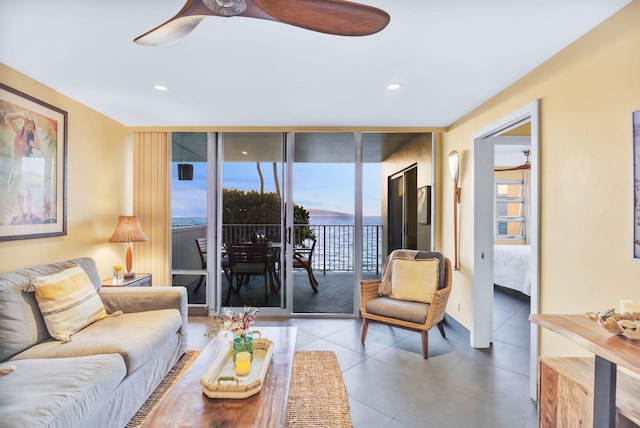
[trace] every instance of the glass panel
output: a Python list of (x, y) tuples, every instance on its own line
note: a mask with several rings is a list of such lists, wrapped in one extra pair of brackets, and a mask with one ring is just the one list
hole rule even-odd
[[(354, 224), (354, 181), (355, 143), (353, 133), (296, 133), (294, 137), (294, 161), (293, 188), (295, 217), (293, 291), (293, 312), (298, 313), (326, 313), (351, 314), (354, 310), (353, 298), (354, 276), (353, 250)], [(311, 265), (306, 264), (312, 246)], [(316, 280), (318, 292), (313, 291)], [(317, 241), (313, 248), (313, 237)], [(307, 212), (309, 222), (307, 226), (306, 219)], [(296, 261), (297, 253), (301, 258)]]
[(514, 202), (498, 201), (496, 204), (496, 215), (499, 217), (523, 217), (523, 202)]
[(508, 237), (506, 236), (515, 237), (523, 237), (523, 221), (518, 221), (498, 220), (496, 228), (498, 237)]
[(496, 198), (522, 198), (522, 189), (523, 185), (520, 183), (500, 183), (496, 185)]
[(510, 235), (521, 236), (522, 234), (522, 227), (523, 223), (521, 222), (507, 222), (507, 234)]
[[(172, 284), (186, 286), (188, 290), (188, 304), (206, 305), (206, 254), (202, 257), (196, 240), (207, 237), (207, 133), (183, 133), (177, 132), (172, 134), (172, 147), (171, 180), (172, 192), (171, 205), (172, 227), (172, 269), (173, 277)], [(184, 275), (185, 271), (194, 274)]]
[(281, 259), (282, 188), (283, 146), (281, 133), (225, 133), (223, 137), (222, 196), (222, 242), (223, 270), (220, 277), (221, 297), (223, 306), (241, 307), (245, 305), (275, 307), (281, 307), (283, 290), (281, 272)]

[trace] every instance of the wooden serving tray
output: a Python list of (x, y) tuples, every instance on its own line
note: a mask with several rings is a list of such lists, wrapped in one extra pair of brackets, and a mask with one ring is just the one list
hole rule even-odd
[(251, 363), (250, 373), (246, 376), (240, 377), (235, 376), (235, 366), (232, 357), (232, 345), (230, 341), (228, 351), (220, 353), (202, 377), (200, 381), (202, 388), (204, 394), (210, 398), (228, 398), (243, 399), (257, 394), (260, 390), (262, 386), (272, 358), (273, 350), (272, 342), (267, 339), (258, 338), (253, 340), (253, 360)]

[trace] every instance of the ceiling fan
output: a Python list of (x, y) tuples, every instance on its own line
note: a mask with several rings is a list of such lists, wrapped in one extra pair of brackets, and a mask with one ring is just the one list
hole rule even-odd
[(520, 165), (512, 167), (499, 168), (495, 168), (494, 171), (506, 171), (523, 170), (527, 170), (531, 168), (531, 164), (529, 158), (530, 154), (530, 150), (523, 150), (524, 156), (525, 154), (526, 159), (524, 163)]
[(340, 0), (187, 0), (182, 9), (171, 19), (134, 39), (134, 43), (150, 46), (159, 46), (171, 44), (186, 36), (207, 16), (231, 17), (236, 16), (269, 20), (288, 24), (313, 31), (335, 35), (348, 36), (364, 36), (376, 33), (385, 28), (391, 18), (385, 11), (366, 5)]

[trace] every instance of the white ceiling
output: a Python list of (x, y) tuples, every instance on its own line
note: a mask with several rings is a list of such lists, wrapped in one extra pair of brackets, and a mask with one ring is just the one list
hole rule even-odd
[[(175, 15), (185, 0), (0, 0), (0, 61), (127, 126), (291, 126), (414, 127), (447, 126), (498, 93), (630, 2), (630, 0), (393, 0), (364, 0), (360, 2), (381, 8), (389, 13), (392, 21), (384, 31), (368, 37), (350, 38), (321, 34), (278, 23), (254, 19), (207, 17), (189, 36), (170, 46), (153, 48), (134, 44), (131, 40)], [(402, 85), (397, 91), (386, 90), (386, 84), (396, 82)], [(152, 88), (157, 82), (170, 88), (162, 93)]]

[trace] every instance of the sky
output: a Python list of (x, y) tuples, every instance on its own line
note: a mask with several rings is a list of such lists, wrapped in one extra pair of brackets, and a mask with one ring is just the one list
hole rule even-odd
[[(294, 202), (306, 209), (318, 209), (354, 214), (354, 165), (350, 163), (295, 163), (294, 168)], [(178, 181), (177, 176), (177, 163), (172, 164), (172, 216), (202, 217), (206, 216), (206, 163), (195, 162), (194, 167), (194, 176), (192, 181)], [(253, 190), (259, 191), (260, 181), (255, 163), (224, 163), (222, 172), (223, 186), (230, 189)], [(381, 208), (380, 164), (376, 163), (363, 164), (363, 216), (379, 216)], [(260, 163), (265, 186), (265, 192), (275, 191), (272, 163)], [(278, 174), (281, 178), (280, 169), (282, 165), (279, 163)]]

